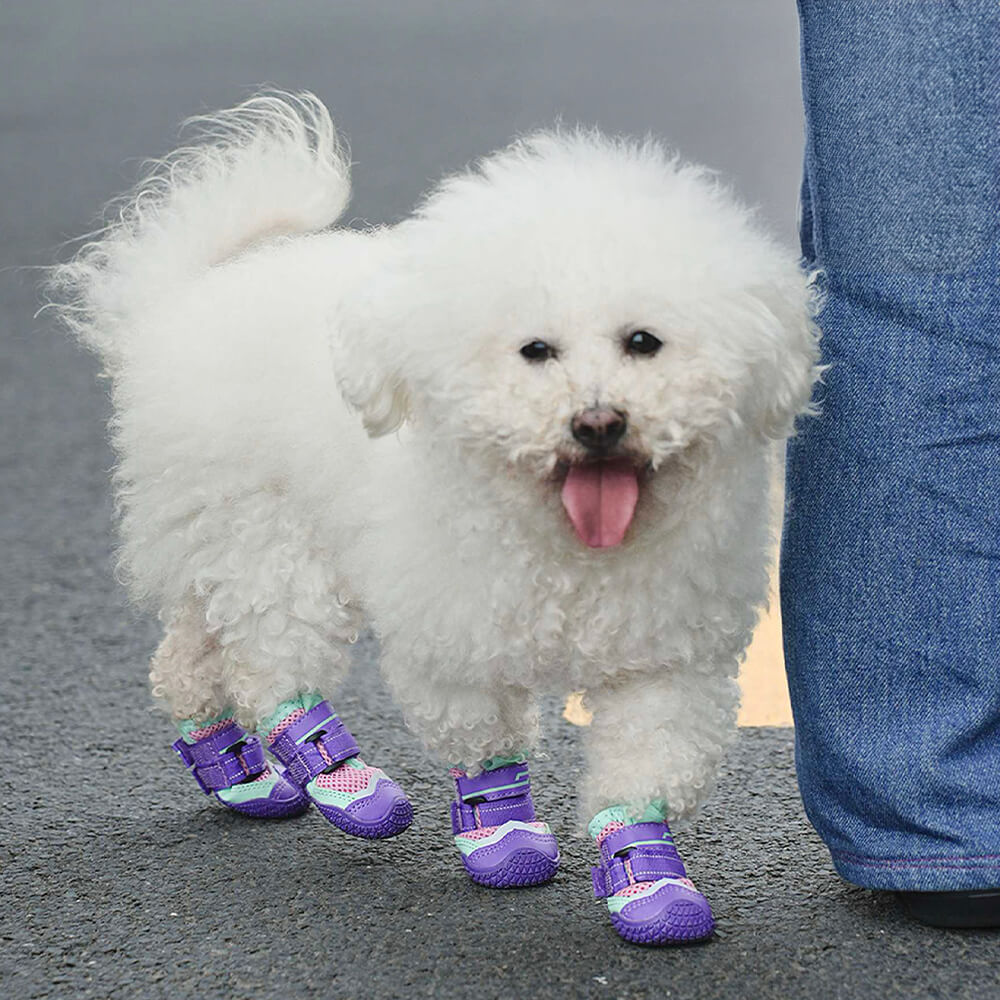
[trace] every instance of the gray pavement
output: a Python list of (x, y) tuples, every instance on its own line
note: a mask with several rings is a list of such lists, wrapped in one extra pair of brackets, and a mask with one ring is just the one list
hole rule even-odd
[(473, 886), (460, 874), (446, 828), (448, 784), (409, 735), (374, 676), (372, 644), (358, 647), (355, 691), (336, 698), (345, 718), (417, 802), (415, 827), (398, 840), (372, 845), (344, 837), (315, 815), (263, 826), (215, 808), (198, 794), (169, 751), (170, 727), (150, 709), (144, 675), (156, 624), (127, 608), (112, 577), (105, 386), (95, 379), (96, 367), (36, 312), (35, 266), (51, 261), (57, 243), (88, 228), (100, 204), (134, 179), (140, 157), (164, 152), (186, 114), (234, 103), (260, 82), (313, 89), (326, 100), (352, 141), (357, 173), (353, 215), (378, 223), (400, 217), (430, 180), (530, 127), (561, 117), (628, 132), (654, 131), (725, 172), (791, 239), (800, 145), (795, 16), (791, 0), (486, 3), (219, 0), (149, 3), (9, 0), (0, 10), (0, 704), (6, 764), (0, 777), (0, 996), (5, 998), (458, 997), (986, 997), (1000, 995), (1000, 936), (936, 932), (905, 922), (890, 898), (841, 884), (803, 815), (795, 789), (791, 735), (781, 730), (744, 730), (712, 801), (680, 843), (719, 916), (719, 937), (707, 946), (668, 951), (639, 950), (620, 943), (588, 891), (589, 844), (572, 836), (575, 805), (569, 783), (581, 766), (575, 731), (551, 705), (545, 759), (536, 767), (539, 805), (561, 836), (566, 863), (550, 887), (500, 894)]

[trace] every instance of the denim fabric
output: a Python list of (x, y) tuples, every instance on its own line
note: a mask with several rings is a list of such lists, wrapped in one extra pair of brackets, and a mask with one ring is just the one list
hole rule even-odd
[(936, 890), (1000, 886), (1000, 149), (1000, 5), (996, 0), (799, 0), (807, 142), (801, 233), (806, 262), (824, 270), (823, 359), (831, 366), (819, 391), (823, 415), (804, 422), (789, 448), (781, 591), (787, 666), (795, 720), (798, 775), (805, 806), (843, 878), (867, 887)]

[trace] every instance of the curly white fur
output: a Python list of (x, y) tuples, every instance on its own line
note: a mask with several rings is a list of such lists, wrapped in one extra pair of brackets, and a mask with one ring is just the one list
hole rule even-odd
[[(734, 722), (735, 672), (767, 593), (769, 454), (807, 408), (818, 354), (809, 281), (710, 174), (667, 155), (657, 143), (620, 141), (585, 130), (535, 133), (442, 183), (406, 222), (373, 231), (328, 230), (348, 201), (348, 162), (324, 108), (313, 96), (270, 95), (202, 121), (202, 140), (166, 159), (126, 203), (117, 221), (54, 276), (66, 321), (102, 358), (113, 383), (123, 570), (133, 594), (161, 612), (167, 634), (152, 666), (153, 687), (178, 717), (207, 716), (231, 702), (248, 725), (300, 689), (330, 689), (345, 670), (344, 646), (368, 620), (381, 636), (384, 674), (415, 730), (446, 758), (470, 762), (531, 744), (537, 735), (536, 695), (585, 687), (594, 713), (583, 799), (587, 808), (666, 797), (674, 819), (691, 813), (708, 788)], [(559, 501), (559, 464), (581, 457), (569, 429), (573, 414), (597, 402), (629, 412), (628, 448), (651, 469), (625, 543), (594, 551), (579, 542)], [(633, 358), (622, 351), (622, 332), (640, 324), (666, 345), (654, 358)], [(538, 338), (559, 348), (557, 360), (528, 365), (518, 348)]]

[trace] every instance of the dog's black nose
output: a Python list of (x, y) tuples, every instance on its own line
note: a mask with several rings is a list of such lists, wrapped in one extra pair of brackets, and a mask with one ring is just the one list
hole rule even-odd
[(592, 407), (582, 411), (574, 416), (571, 423), (572, 433), (575, 439), (590, 451), (599, 452), (610, 451), (625, 435), (627, 428), (626, 415), (622, 411), (606, 407)]

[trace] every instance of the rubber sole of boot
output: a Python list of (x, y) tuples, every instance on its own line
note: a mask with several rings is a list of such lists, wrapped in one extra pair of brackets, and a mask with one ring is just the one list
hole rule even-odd
[(471, 879), (478, 884), (492, 888), (515, 888), (539, 885), (549, 881), (555, 876), (559, 865), (559, 856), (552, 858), (542, 852), (526, 848), (522, 848), (511, 853), (492, 869), (487, 871), (475, 871), (465, 868)]
[(295, 808), (278, 810), (273, 802), (266, 800), (253, 800), (240, 803), (230, 803), (223, 800), (217, 800), (228, 810), (250, 817), (260, 819), (289, 819), (301, 816), (310, 808), (311, 803), (306, 797), (303, 802)]
[(317, 809), (336, 827), (349, 835), (367, 839), (384, 839), (399, 835), (411, 825), (413, 818), (413, 808), (410, 802), (404, 799), (397, 802), (385, 816), (375, 823), (361, 823), (352, 818), (350, 814), (340, 809), (315, 803)]
[[(637, 920), (630, 920), (626, 906), (618, 913), (609, 914), (614, 929), (625, 940), (636, 944), (657, 945), (687, 944), (706, 940), (713, 935), (715, 923), (706, 901), (682, 898), (667, 899), (656, 912)], [(643, 900), (647, 911), (649, 903), (655, 899), (658, 893)]]

